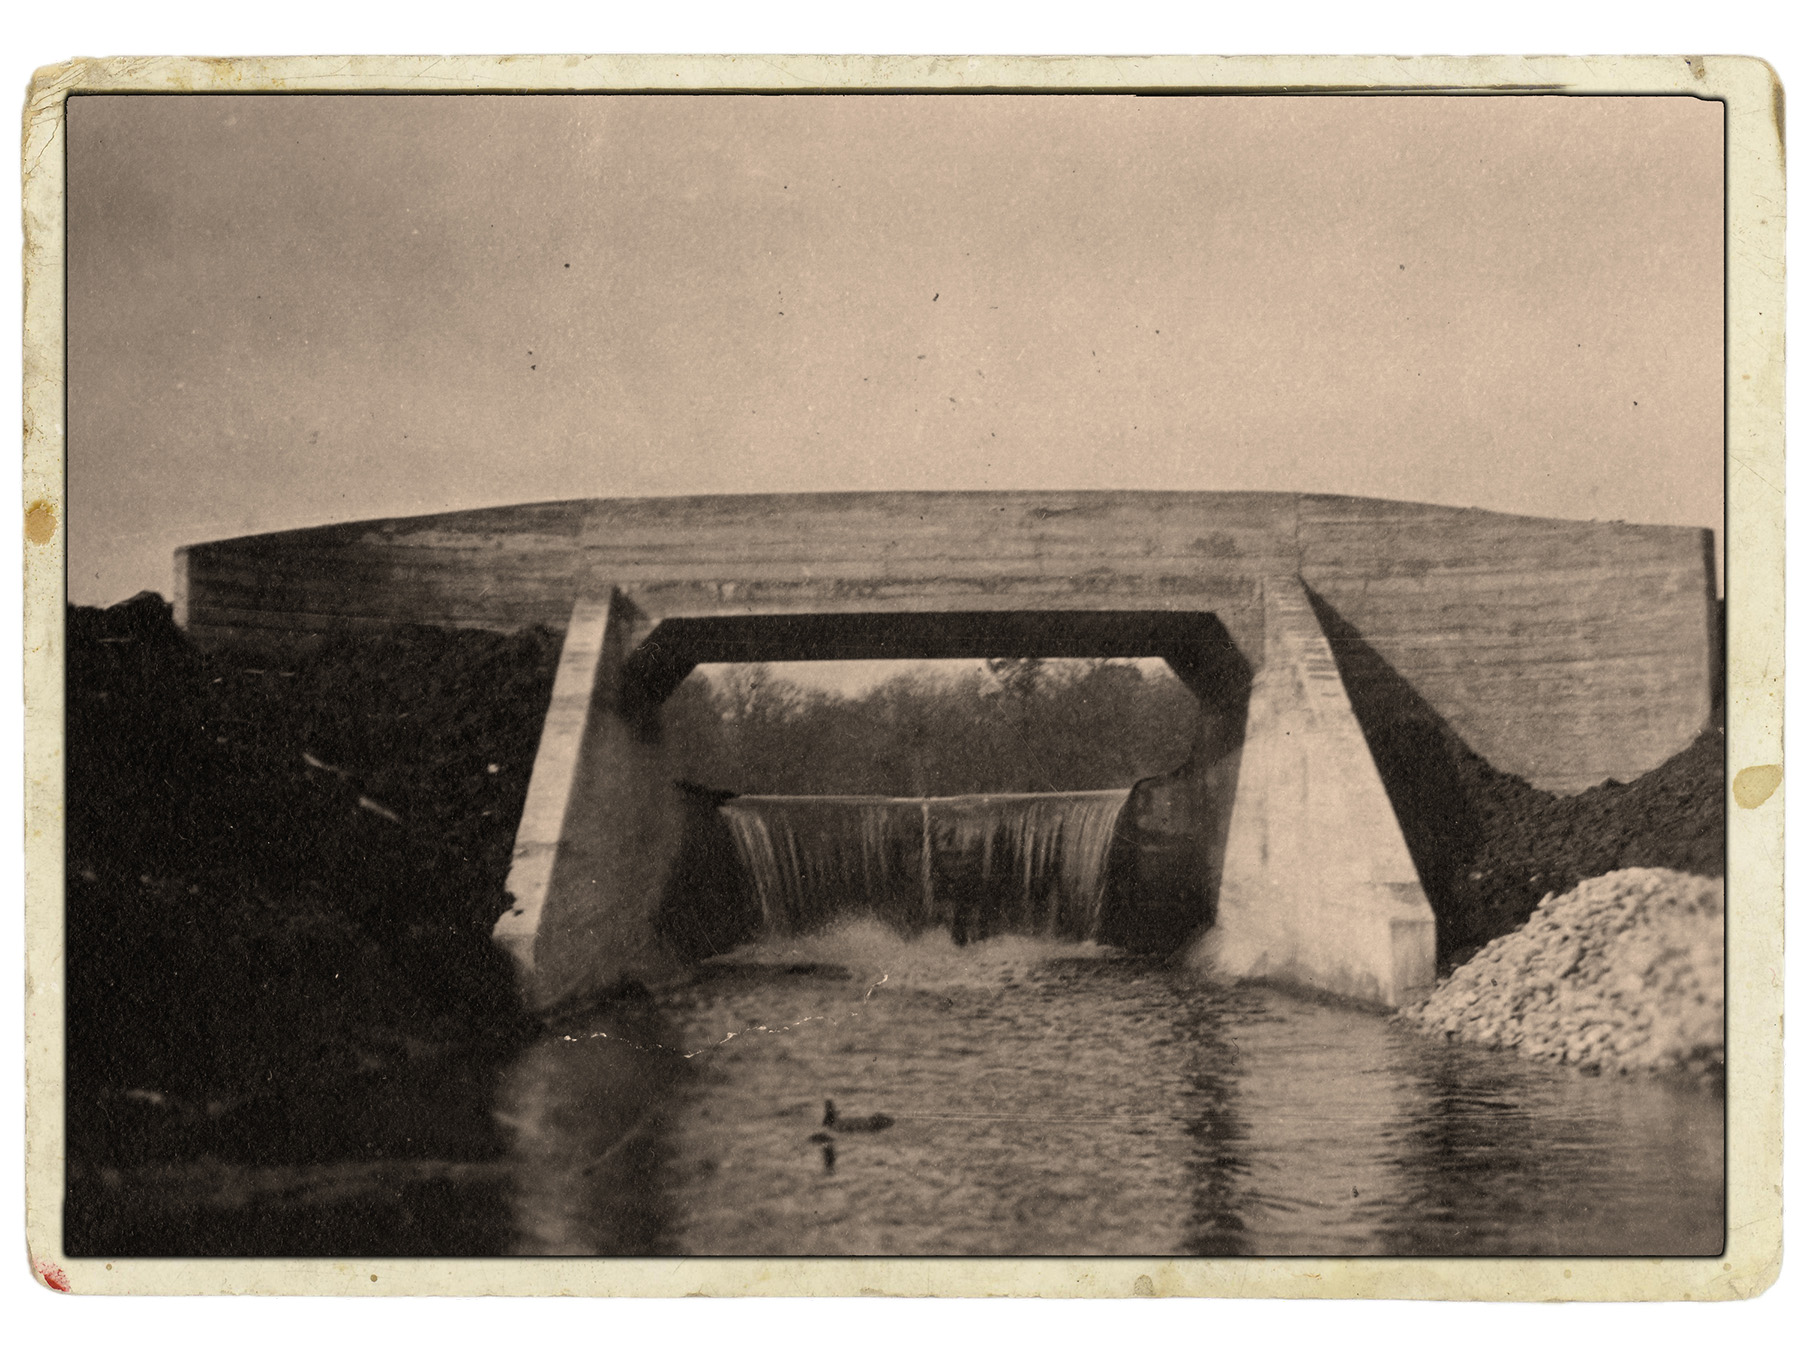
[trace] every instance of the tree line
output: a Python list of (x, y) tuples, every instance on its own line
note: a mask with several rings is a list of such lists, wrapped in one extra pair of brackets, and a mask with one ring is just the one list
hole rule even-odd
[(840, 692), (792, 680), (759, 663), (702, 670), (689, 679), (664, 708), (665, 728), (682, 752), (683, 774), (691, 781), (740, 793), (935, 796), (1008, 791), (1047, 792), (1129, 786), (1140, 778), (1174, 770), (1187, 758), (1195, 732), (1195, 699), (1166, 667), (1125, 660), (990, 660), (983, 665), (904, 670), (860, 693)]

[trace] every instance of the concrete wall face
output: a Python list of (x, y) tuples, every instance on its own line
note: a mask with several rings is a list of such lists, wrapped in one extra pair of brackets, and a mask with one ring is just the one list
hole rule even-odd
[(1707, 530), (1532, 519), (1362, 501), (1308, 498), (1301, 509), (1299, 575), (1470, 747), (1498, 768), (1559, 794), (1574, 793), (1608, 779), (1629, 781), (1661, 764), (1708, 726), (1715, 680), (1708, 634), (1713, 604), (1712, 544)]
[(1024, 493), (866, 494), (573, 501), (336, 526), (198, 545), (177, 553), (177, 618), (199, 642), (291, 650), (337, 631), (411, 624), (566, 630), (566, 650), (514, 860), (515, 909), (497, 929), (541, 1006), (632, 976), (653, 981), (674, 965), (651, 925), (684, 821), (655, 728), (654, 707), (692, 663), (732, 658), (949, 656), (995, 644), (1039, 654), (1128, 652), (1134, 629), (1204, 698), (1236, 710), (1253, 671), (1241, 753), (1209, 764), (1205, 803), (1233, 805), (1227, 842), (1208, 856), (1217, 877), (1218, 925), (1202, 956), (1227, 972), (1279, 977), (1378, 1002), (1403, 1001), (1431, 972), (1431, 918), (1358, 724), (1423, 711), (1499, 768), (1561, 793), (1642, 774), (1683, 747), (1706, 726), (1714, 701), (1711, 539), (1705, 531), (1535, 519), (1382, 501), (1282, 494)]
[(1109, 896), (1121, 903), (1103, 940), (1136, 950), (1168, 955), (1185, 951), (1197, 930), (1211, 924), (1215, 915), (1243, 744), (1248, 685), (1233, 694), (1197, 689), (1194, 738), (1186, 762), (1172, 771), (1141, 780), (1134, 787), (1121, 816), (1112, 857), (1117, 891)]

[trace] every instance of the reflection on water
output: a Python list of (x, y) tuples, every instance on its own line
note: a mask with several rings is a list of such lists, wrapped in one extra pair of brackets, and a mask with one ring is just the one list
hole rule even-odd
[[(1715, 1091), (1682, 1082), (1602, 1077), (1427, 1040), (1372, 1013), (1251, 987), (1226, 988), (1088, 943), (1014, 935), (957, 947), (943, 929), (907, 939), (869, 919), (805, 937), (774, 939), (703, 967), (698, 982), (663, 999), (620, 1004), (535, 1041), (492, 1084), (479, 1074), (395, 1081), (365, 1106), (321, 1109), (394, 1129), (351, 1161), (201, 1160), (71, 1175), (70, 1210), (97, 1254), (234, 1255), (1128, 1254), (1299, 1255), (1717, 1254), (1723, 1242), (1723, 1101)], [(892, 1127), (815, 1141), (826, 1097), (847, 1117), (891, 1115)]]
[[(543, 1039), (506, 1075), (500, 1098), (514, 1131), (512, 1216), (518, 1252), (565, 1254), (1704, 1254), (1723, 1246), (1723, 1103), (1714, 1092), (1681, 1083), (1592, 1077), (1502, 1054), (1431, 1043), (1373, 1014), (1252, 987), (1223, 988), (1088, 944), (1009, 936), (958, 948), (943, 931), (908, 939), (866, 921), (808, 937), (779, 938), (705, 967), (700, 981), (653, 1008), (611, 1012)], [(814, 1142), (827, 1096), (847, 1115), (889, 1114), (892, 1128)]]
[(643, 1008), (609, 1010), (604, 1027), (546, 1036), (529, 1049), (501, 1078), (498, 1118), (513, 1131), (511, 1218), (515, 1255), (653, 1255), (665, 1250), (661, 1183), (664, 1138), (672, 1088), (686, 1061), (654, 1038), (661, 1032), (653, 1012)]

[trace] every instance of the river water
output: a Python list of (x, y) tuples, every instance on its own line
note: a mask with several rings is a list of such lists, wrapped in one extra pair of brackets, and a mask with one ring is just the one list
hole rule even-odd
[[(1107, 948), (1107, 855), (1126, 790), (1064, 794), (887, 801), (868, 797), (744, 797), (728, 806), (727, 821), (754, 881), (763, 939), (700, 965), (693, 983), (604, 1008), (543, 1035), (503, 1066), (484, 1071), (443, 1061), (371, 1085), (370, 1101), (315, 1113), (360, 1116), (368, 1125), (364, 1158), (283, 1165), (251, 1141), (239, 1166), (210, 1159), (70, 1178), (89, 1254), (834, 1255), (1694, 1255), (1719, 1253), (1723, 1240), (1723, 1097), (1690, 1081), (1602, 1077), (1426, 1038), (1375, 1012), (1253, 985), (1220, 985), (1187, 968)], [(892, 1121), (877, 1131), (821, 1124), (827, 1098), (847, 1117)]]
[[(366, 1103), (318, 1110), (395, 1130), (354, 1159), (292, 1161), (250, 1142), (228, 1157), (95, 1172), (71, 1164), (71, 1219), (88, 1255), (1629, 1255), (1717, 1254), (1723, 1237), (1723, 1098), (1693, 1081), (1601, 1076), (1425, 1038), (1376, 1013), (1252, 985), (1218, 986), (1187, 970), (1073, 941), (1007, 934), (958, 946), (943, 928), (905, 934), (865, 915), (804, 936), (770, 938), (703, 966), (690, 986), (610, 1007), (542, 1035), (498, 1069), (423, 1063), (415, 1075), (373, 1082)], [(892, 1127), (815, 1142), (826, 1097), (846, 1116), (888, 1115)]]
[[(1083, 944), (1009, 935), (957, 947), (943, 931), (908, 937), (867, 919), (808, 936), (771, 939), (706, 966), (700, 980), (650, 1011), (579, 1024), (545, 1038), (504, 1075), (499, 1110), (512, 1132), (511, 1249), (530, 1254), (797, 1255), (1664, 1255), (1717, 1253), (1723, 1238), (1723, 1102), (1715, 1092), (1684, 1082), (1603, 1077), (1425, 1039), (1374, 1013), (1253, 986), (1215, 986), (1186, 971)], [(891, 1115), (892, 1127), (815, 1142), (827, 1096), (848, 1116)]]

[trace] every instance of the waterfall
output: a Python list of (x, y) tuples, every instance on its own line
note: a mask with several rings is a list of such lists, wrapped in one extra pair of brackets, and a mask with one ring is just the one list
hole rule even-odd
[(945, 895), (952, 929), (974, 935), (1009, 932), (1093, 939), (1102, 919), (1108, 857), (1116, 823), (1131, 791), (1125, 790), (1050, 794), (973, 795), (930, 800), (935, 889)]
[(915, 900), (923, 913), (919, 863), (922, 853), (921, 801), (859, 796), (741, 796), (720, 806), (754, 882), (767, 931), (786, 934), (811, 930), (860, 900), (882, 917), (905, 911)]
[(1124, 789), (1043, 794), (989, 794), (931, 798), (844, 796), (742, 796), (720, 806), (752, 877), (768, 931), (790, 934), (814, 929), (845, 913), (866, 912), (907, 931), (945, 925), (961, 940), (1008, 932), (1093, 940), (1102, 922), (1108, 858), (1116, 822), (1131, 791)]

